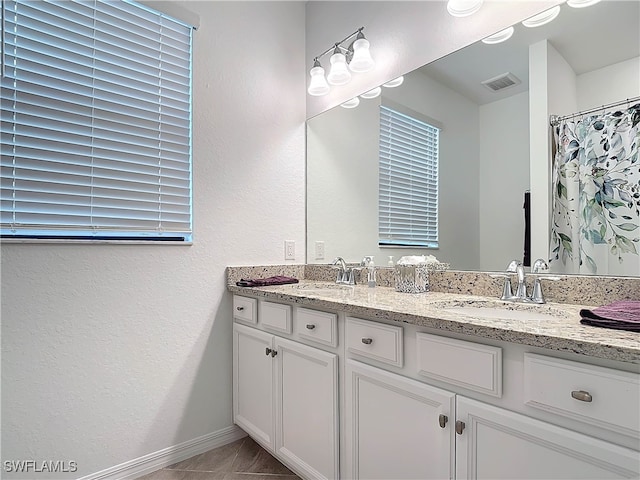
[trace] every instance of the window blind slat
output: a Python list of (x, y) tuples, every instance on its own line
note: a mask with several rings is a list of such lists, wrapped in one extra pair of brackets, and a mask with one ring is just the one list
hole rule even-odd
[(0, 215), (2, 236), (61, 236), (125, 238), (179, 237), (188, 240), (191, 234), (191, 27), (130, 1), (87, 0), (51, 1), (5, 0), (5, 42), (2, 49), (6, 72), (1, 85), (1, 170)]
[(380, 110), (379, 172), (379, 245), (409, 246), (438, 248), (438, 145), (439, 129), (381, 105)]

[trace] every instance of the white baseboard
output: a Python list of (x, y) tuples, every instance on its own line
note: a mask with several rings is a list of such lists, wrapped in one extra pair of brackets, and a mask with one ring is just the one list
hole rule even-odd
[(80, 478), (79, 480), (131, 480), (207, 451), (227, 444), (240, 439), (248, 435), (242, 430), (234, 425), (211, 433), (143, 456), (92, 474)]

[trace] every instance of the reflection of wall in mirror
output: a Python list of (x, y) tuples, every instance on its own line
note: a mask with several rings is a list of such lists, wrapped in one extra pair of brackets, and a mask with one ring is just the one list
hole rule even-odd
[(392, 255), (397, 259), (404, 254), (431, 253), (444, 261), (452, 261), (452, 268), (478, 268), (478, 154), (478, 110), (477, 105), (449, 89), (416, 72), (407, 78), (401, 88), (383, 90), (383, 95), (398, 104), (410, 104), (412, 110), (434, 119), (442, 124), (440, 158), (440, 250), (418, 252), (414, 249), (379, 248), (377, 243), (378, 213), (378, 174), (379, 100), (361, 100), (360, 106), (352, 110), (336, 108), (308, 121), (308, 149), (308, 260), (315, 263), (313, 248), (316, 240), (324, 241), (326, 260), (339, 255), (350, 261), (359, 261), (363, 255), (376, 255), (381, 265), (386, 263), (387, 256)]

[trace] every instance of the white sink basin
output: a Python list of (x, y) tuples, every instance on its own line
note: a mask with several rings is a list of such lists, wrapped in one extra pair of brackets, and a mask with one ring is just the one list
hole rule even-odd
[(301, 283), (299, 284), (292, 284), (291, 288), (300, 292), (311, 294), (323, 295), (341, 293), (346, 293), (353, 292), (354, 288), (353, 286), (349, 285), (326, 283)]
[(569, 317), (568, 313), (554, 307), (545, 304), (539, 305), (535, 304), (503, 303), (484, 301), (472, 302), (467, 303), (463, 302), (456, 302), (452, 305), (446, 305), (442, 308), (447, 312), (470, 317), (488, 319), (512, 320), (517, 321), (542, 321)]

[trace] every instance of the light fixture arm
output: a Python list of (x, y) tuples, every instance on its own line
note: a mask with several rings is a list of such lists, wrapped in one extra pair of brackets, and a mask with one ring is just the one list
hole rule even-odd
[(364, 34), (361, 33), (364, 28), (365, 27), (361, 27), (346, 37), (342, 41), (337, 42), (319, 55), (314, 58), (314, 61), (316, 61), (324, 56), (330, 52), (335, 53), (336, 48), (344, 51), (340, 53), (346, 53), (353, 50), (352, 45), (353, 47), (353, 42), (346, 48), (342, 46), (345, 42), (355, 36), (358, 36), (358, 38), (364, 38)]

